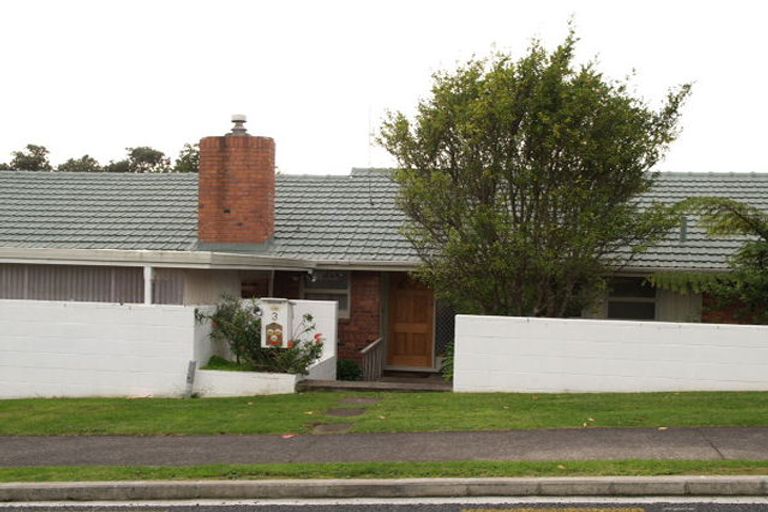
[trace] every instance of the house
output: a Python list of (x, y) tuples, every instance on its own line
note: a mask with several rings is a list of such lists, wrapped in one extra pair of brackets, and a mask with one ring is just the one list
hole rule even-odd
[[(202, 139), (200, 174), (140, 174), (0, 172), (0, 298), (171, 304), (211, 304), (224, 294), (252, 297), (266, 296), (334, 300), (339, 304), (339, 358), (360, 360), (360, 350), (382, 337), (388, 367), (433, 371), (453, 335), (453, 314), (449, 307), (435, 300), (432, 292), (407, 276), (418, 264), (417, 256), (399, 230), (405, 219), (395, 204), (398, 188), (383, 170), (355, 169), (347, 176), (285, 175), (274, 172), (275, 145), (273, 139), (248, 135), (239, 120), (230, 134)], [(653, 272), (687, 270), (705, 271), (726, 269), (727, 259), (742, 243), (738, 238), (712, 240), (691, 222), (621, 270), (609, 299), (586, 316), (675, 321), (702, 321), (701, 295), (684, 296), (640, 286), (643, 277)], [(768, 210), (768, 174), (702, 174), (666, 173), (642, 200), (674, 201), (693, 195), (717, 195), (743, 200)]]

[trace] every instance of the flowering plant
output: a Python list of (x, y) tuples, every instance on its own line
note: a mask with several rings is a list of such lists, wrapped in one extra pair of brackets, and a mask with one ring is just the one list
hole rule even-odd
[(256, 300), (245, 301), (234, 297), (224, 297), (211, 315), (199, 313), (199, 319), (211, 319), (211, 329), (210, 338), (214, 341), (226, 342), (234, 356), (236, 364), (254, 371), (300, 374), (306, 375), (310, 365), (319, 359), (322, 354), (325, 339), (322, 333), (316, 332), (316, 325), (312, 314), (305, 314), (292, 333), (285, 347), (261, 347), (261, 310)]

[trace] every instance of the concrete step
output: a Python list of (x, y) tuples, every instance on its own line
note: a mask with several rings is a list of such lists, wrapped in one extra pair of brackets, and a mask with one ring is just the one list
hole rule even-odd
[(416, 380), (412, 382), (362, 381), (348, 381), (318, 380), (309, 379), (299, 382), (297, 388), (302, 391), (317, 390), (362, 391), (390, 391), (413, 392), (448, 392), (452, 391), (452, 387), (451, 383), (439, 382), (432, 380), (428, 382), (420, 382)]

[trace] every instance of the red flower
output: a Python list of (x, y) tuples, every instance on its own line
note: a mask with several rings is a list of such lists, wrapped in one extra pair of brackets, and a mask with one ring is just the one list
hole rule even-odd
[(294, 348), (295, 344), (294, 340), (289, 340), (287, 343), (287, 348), (291, 349)]

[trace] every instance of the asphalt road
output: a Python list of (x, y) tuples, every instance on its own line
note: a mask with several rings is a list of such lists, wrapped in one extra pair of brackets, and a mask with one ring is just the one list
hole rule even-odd
[(418, 499), (411, 500), (401, 499), (393, 503), (382, 501), (373, 503), (369, 500), (355, 500), (331, 502), (323, 504), (315, 502), (263, 502), (228, 504), (200, 503), (177, 504), (157, 503), (149, 504), (127, 503), (75, 506), (68, 504), (35, 505), (25, 504), (0, 504), (0, 510), (6, 511), (63, 512), (266, 512), (402, 512), (408, 511), (423, 512), (483, 512), (487, 511), (524, 512), (732, 512), (768, 512), (768, 499), (752, 499), (732, 500), (726, 499), (694, 500), (680, 499), (667, 501), (663, 498), (649, 499), (640, 501), (622, 500), (604, 500), (596, 501), (567, 499), (553, 500), (538, 500), (492, 499), (477, 498), (472, 500)]

